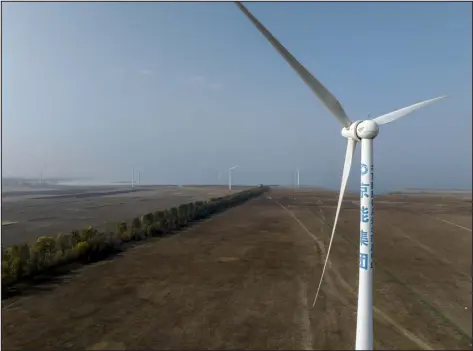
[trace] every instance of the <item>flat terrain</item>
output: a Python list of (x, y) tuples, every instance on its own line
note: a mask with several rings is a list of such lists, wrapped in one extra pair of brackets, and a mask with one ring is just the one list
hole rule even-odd
[[(166, 186), (148, 186), (138, 187), (133, 191), (127, 186), (65, 187), (40, 191), (12, 191), (2, 193), (2, 245), (6, 246), (19, 243), (35, 241), (38, 236), (54, 236), (61, 232), (85, 228), (89, 225), (103, 229), (113, 229), (118, 221), (129, 220), (136, 216), (193, 201), (206, 200), (212, 197), (222, 196), (228, 193), (227, 187), (223, 186), (208, 187), (204, 186), (188, 187)], [(233, 191), (241, 189), (234, 187)]]
[[(336, 203), (336, 194), (322, 191), (274, 189), (270, 193), (194, 226), (175, 236), (155, 240), (126, 252), (121, 257), (82, 268), (64, 282), (42, 287), (43, 291), (3, 301), (2, 324), (3, 348), (9, 349), (353, 349), (355, 336), (359, 227), (358, 196), (351, 196), (344, 202), (339, 229), (332, 248), (331, 260), (318, 302), (313, 309), (312, 304), (327, 249)], [(471, 349), (472, 322), (471, 197), (440, 195), (399, 195), (378, 197), (376, 202), (374, 285), (375, 349)]]

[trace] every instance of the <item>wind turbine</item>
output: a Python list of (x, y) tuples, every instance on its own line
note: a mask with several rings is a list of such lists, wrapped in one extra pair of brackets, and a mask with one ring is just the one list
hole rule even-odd
[(338, 202), (328, 250), (313, 306), (316, 302), (326, 268), (346, 187), (353, 156), (357, 142), (361, 142), (361, 173), (360, 196), (360, 248), (358, 300), (356, 338), (356, 350), (373, 350), (373, 345), (372, 271), (373, 267), (372, 263), (373, 231), (374, 216), (373, 207), (373, 178), (374, 174), (373, 159), (373, 140), (378, 134), (379, 130), (378, 126), (389, 123), (418, 109), (445, 97), (443, 96), (423, 101), (369, 120), (359, 120), (352, 122), (348, 117), (338, 100), (301, 64), (279, 42), (240, 2), (235, 2), (240, 9), (266, 38), (286, 61), (297, 73), (327, 108), (343, 126), (341, 133), (347, 140), (347, 146)]
[(300, 188), (300, 171), (298, 167), (297, 166), (295, 173), (292, 173), (292, 179), (291, 183), (293, 188), (298, 189)]
[(230, 168), (229, 169), (229, 191), (233, 190), (232, 189), (231, 186), (232, 188), (232, 170), (238, 167), (239, 166), (234, 166)]

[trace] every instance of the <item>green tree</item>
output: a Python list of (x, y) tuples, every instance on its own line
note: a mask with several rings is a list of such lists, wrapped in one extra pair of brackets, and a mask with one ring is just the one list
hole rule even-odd
[(23, 244), (19, 245), (13, 245), (5, 250), (3, 260), (6, 265), (7, 270), (5, 273), (8, 275), (10, 279), (20, 279), (23, 275), (27, 273), (28, 269), (29, 261), (29, 248), (27, 244)]
[(179, 226), (185, 226), (188, 222), (189, 218), (189, 214), (188, 209), (189, 208), (188, 204), (183, 204), (178, 207)]
[(91, 226), (86, 227), (88, 228), (82, 230), (80, 234), (80, 238), (82, 242), (86, 242), (89, 241), (97, 235), (98, 231)]
[(135, 217), (132, 221), (132, 229), (140, 229), (141, 227), (141, 222), (139, 217)]
[(166, 209), (166, 210), (163, 211), (163, 215), (160, 219), (159, 223), (161, 230), (165, 233), (169, 232), (171, 229), (171, 215), (170, 211)]
[(179, 217), (178, 208), (176, 207), (172, 207), (170, 211), (170, 215), (171, 229), (174, 230), (179, 228)]
[(163, 219), (164, 215), (164, 211), (161, 210), (159, 211), (154, 212), (153, 216), (155, 221), (155, 222), (159, 222), (162, 217)]
[(192, 202), (188, 204), (188, 211), (187, 209), (188, 215), (188, 220), (189, 222), (193, 220), (194, 220), (195, 214), (195, 204), (196, 203)]
[(63, 255), (67, 252), (66, 251), (70, 250), (73, 246), (72, 234), (63, 233), (61, 232), (56, 236), (57, 247), (61, 252)]
[(53, 258), (55, 257), (56, 249), (56, 242), (54, 238), (45, 236), (40, 236), (37, 240), (31, 249), (30, 253), (32, 261), (33, 270), (40, 270), (47, 267), (52, 264)]
[(151, 213), (147, 213), (141, 217), (141, 221), (142, 225), (148, 226), (154, 222), (153, 214)]
[(81, 236), (79, 231), (75, 230), (71, 231), (71, 245), (74, 246), (81, 241)]
[(123, 222), (118, 223), (117, 226), (117, 232), (120, 234), (122, 234), (127, 231), (127, 223), (123, 221)]

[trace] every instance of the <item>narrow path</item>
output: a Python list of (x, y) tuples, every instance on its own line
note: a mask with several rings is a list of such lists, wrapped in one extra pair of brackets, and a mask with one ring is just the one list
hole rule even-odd
[[(431, 221), (418, 223), (418, 217), (406, 211), (406, 207), (385, 209), (383, 205), (377, 212), (378, 216), (375, 225), (375, 277), (374, 298), (375, 304), (406, 330), (425, 341), (430, 347), (448, 349), (468, 348), (471, 342), (471, 278), (463, 272), (466, 266), (470, 269), (471, 263), (471, 237), (455, 235), (455, 227), (440, 228)], [(352, 206), (343, 206), (340, 226), (335, 236), (334, 249), (331, 260), (335, 262), (339, 272), (350, 286), (356, 286), (358, 273), (357, 268), (349, 262), (355, 262), (358, 249), (358, 237), (352, 227), (359, 221), (358, 214), (347, 210)], [(290, 207), (305, 224), (311, 218), (306, 213), (306, 209), (311, 211), (315, 217), (325, 218), (324, 211), (330, 214), (324, 239), (328, 243), (334, 210), (322, 205), (321, 199), (307, 193), (303, 198), (288, 202), (295, 205)], [(410, 236), (417, 242), (427, 241), (434, 246), (430, 249), (438, 254), (434, 255), (428, 250), (417, 249), (414, 241), (405, 240), (396, 230), (399, 226), (408, 231)], [(454, 267), (443, 262), (441, 253), (453, 253), (447, 261), (456, 263)], [(377, 323), (374, 327), (379, 338), (380, 329)], [(392, 346), (398, 348), (402, 343), (396, 343)], [(458, 239), (450, 243), (448, 238)], [(306, 204), (299, 207), (299, 203)], [(319, 201), (319, 206), (314, 206)]]
[[(427, 350), (433, 350), (434, 348), (429, 345), (429, 344), (413, 334), (408, 331), (377, 307), (374, 307), (373, 309), (377, 317), (382, 319), (391, 325), (403, 334), (407, 338), (411, 341), (415, 343), (420, 349)], [(323, 256), (325, 259), (326, 255), (325, 249), (321, 243), (320, 245), (320, 240), (304, 225), (300, 219), (296, 217), (293, 213), (281, 204), (275, 200), (274, 200), (279, 206), (285, 210), (287, 214), (291, 216), (300, 226), (315, 242), (319, 246), (323, 252)], [(334, 268), (330, 259), (328, 263), (328, 267), (336, 276), (338, 281), (344, 288), (349, 294), (357, 296), (356, 292), (343, 278), (336, 268)], [(323, 218), (322, 220), (322, 224), (326, 224)], [(327, 279), (328, 271), (325, 278)]]
[(443, 222), (447, 224), (452, 225), (469, 232), (472, 232), (472, 229), (468, 228), (452, 222), (442, 219), (441, 218), (429, 215), (431, 217), (439, 221)]

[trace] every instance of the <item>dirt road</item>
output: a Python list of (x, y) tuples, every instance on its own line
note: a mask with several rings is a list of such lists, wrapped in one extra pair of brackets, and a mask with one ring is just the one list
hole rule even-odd
[[(356, 300), (358, 265), (358, 211), (355, 198), (349, 198), (344, 205), (339, 230), (332, 249), (331, 260), (317, 305), (311, 308), (326, 251), (334, 214), (335, 198), (334, 193), (273, 190), (269, 199), (265, 196), (217, 216), (176, 236), (158, 240), (125, 253), (122, 257), (82, 269), (68, 281), (29, 296), (4, 301), (2, 330), (4, 348), (9, 349), (303, 349), (353, 349), (356, 317)], [(436, 201), (431, 200), (427, 206), (423, 201), (411, 207), (390, 202), (376, 206), (375, 241), (375, 348), (393, 349), (466, 349), (471, 343), (471, 232), (438, 220), (429, 221), (427, 216), (441, 217), (449, 214), (429, 211)], [(455, 215), (471, 216), (464, 204), (456, 201)]]

